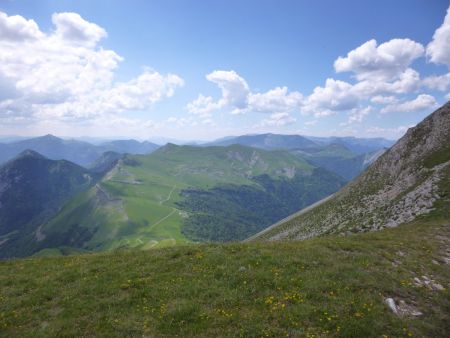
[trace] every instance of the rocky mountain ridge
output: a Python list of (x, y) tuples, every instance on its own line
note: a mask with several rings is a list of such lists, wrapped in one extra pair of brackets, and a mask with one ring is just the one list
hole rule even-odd
[(410, 129), (393, 147), (380, 156), (366, 172), (350, 183), (328, 201), (307, 212), (287, 222), (260, 234), (259, 238), (275, 240), (284, 238), (297, 239), (304, 239), (328, 233), (345, 233), (378, 230), (388, 227), (393, 227), (413, 220), (420, 215), (430, 212), (433, 208), (434, 203), (448, 198), (444, 192), (448, 179), (450, 168), (450, 102), (426, 118), (415, 127)]

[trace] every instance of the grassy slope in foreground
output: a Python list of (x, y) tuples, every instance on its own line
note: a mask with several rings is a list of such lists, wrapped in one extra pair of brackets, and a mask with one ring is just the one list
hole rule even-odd
[[(409, 224), (393, 229), (344, 237), (332, 236), (297, 242), (280, 242), (174, 247), (143, 252), (137, 251), (58, 257), (35, 258), (0, 262), (0, 336), (40, 337), (57, 336), (132, 336), (171, 337), (176, 336), (229, 337), (234, 336), (257, 337), (263, 336), (322, 337), (404, 337), (412, 336), (445, 337), (449, 331), (450, 297), (449, 293), (450, 269), (445, 263), (450, 245), (450, 229), (448, 219), (435, 213)], [(396, 317), (383, 302), (386, 297), (393, 297), (398, 304), (401, 299), (424, 314), (418, 317)], [(442, 291), (414, 285), (414, 278), (426, 276), (443, 286)]]

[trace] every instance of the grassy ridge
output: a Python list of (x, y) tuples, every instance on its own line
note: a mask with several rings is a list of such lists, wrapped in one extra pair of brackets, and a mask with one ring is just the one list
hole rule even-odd
[[(257, 337), (265, 336), (318, 337), (388, 337), (429, 336), (444, 337), (449, 331), (450, 294), (448, 290), (450, 271), (442, 261), (450, 241), (450, 227), (447, 219), (429, 217), (414, 223), (379, 232), (342, 237), (331, 236), (300, 242), (283, 242), (175, 247), (144, 252), (137, 251), (82, 255), (57, 258), (37, 258), (0, 262), (0, 335), (28, 337), (65, 336), (149, 336), (153, 337), (194, 336), (234, 336)], [(393, 297), (396, 301), (403, 300), (423, 312), (423, 316), (398, 318), (384, 304), (385, 297)], [(447, 288), (441, 291), (413, 285), (413, 279), (424, 275), (429, 276)]]
[[(188, 216), (195, 216), (197, 211), (183, 206), (184, 197), (181, 192), (189, 188), (208, 190), (225, 185), (230, 186), (238, 193), (240, 187), (249, 187), (257, 192), (263, 192), (263, 185), (257, 182), (254, 178), (264, 174), (275, 182), (284, 182), (289, 185), (286, 179), (295, 175), (301, 175), (305, 184), (299, 187), (300, 193), (292, 199), (282, 191), (266, 192), (272, 200), (281, 197), (296, 205), (285, 210), (279, 210), (270, 217), (254, 220), (250, 228), (252, 234), (268, 224), (296, 210), (338, 189), (342, 184), (342, 179), (329, 172), (321, 172), (319, 177), (325, 179), (324, 183), (318, 182), (316, 175), (317, 169), (303, 160), (283, 151), (265, 151), (238, 145), (226, 147), (202, 147), (179, 146), (169, 144), (149, 155), (127, 156), (100, 182), (88, 191), (81, 194), (68, 203), (55, 218), (42, 227), (42, 233), (47, 235), (46, 240), (37, 243), (40, 249), (68, 246), (95, 251), (113, 250), (126, 247), (145, 249), (163, 247), (175, 244), (185, 244), (191, 241), (212, 239), (203, 237), (187, 237), (183, 231)], [(246, 218), (248, 213), (232, 206), (235, 216), (232, 226), (243, 228), (249, 223), (241, 222)], [(241, 231), (235, 236), (235, 232), (222, 229), (229, 236), (213, 240), (236, 240), (250, 235)], [(214, 218), (214, 225), (225, 228), (226, 215)], [(205, 215), (209, 216), (219, 214), (214, 206), (208, 205)], [(302, 195), (308, 195), (310, 190), (315, 190), (308, 198)], [(55, 252), (47, 250), (43, 253), (53, 254)], [(221, 205), (225, 202), (221, 194)], [(67, 242), (74, 237), (77, 241)], [(203, 224), (206, 229), (210, 224)]]

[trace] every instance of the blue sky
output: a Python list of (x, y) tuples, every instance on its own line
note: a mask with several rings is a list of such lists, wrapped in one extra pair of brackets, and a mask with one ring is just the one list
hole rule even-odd
[(7, 55), (0, 68), (0, 134), (37, 135), (51, 133), (62, 136), (134, 137), (144, 139), (160, 136), (181, 139), (211, 139), (228, 135), (266, 132), (315, 135), (346, 135), (397, 138), (450, 97), (450, 17), (445, 21), (449, 1), (430, 0), (388, 1), (241, 1), (235, 0), (187, 1), (9, 1), (0, 1), (0, 57)]

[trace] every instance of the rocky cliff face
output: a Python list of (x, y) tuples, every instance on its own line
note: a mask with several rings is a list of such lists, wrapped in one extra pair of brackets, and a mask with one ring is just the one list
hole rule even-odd
[(344, 233), (377, 230), (387, 227), (393, 227), (403, 223), (411, 221), (419, 215), (431, 212), (436, 201), (448, 197), (443, 196), (443, 186), (448, 185), (450, 166), (450, 102), (445, 105), (430, 115), (415, 127), (410, 129), (394, 146), (383, 154), (368, 170), (337, 193), (333, 198), (304, 214), (268, 231), (260, 234), (259, 238), (272, 239), (290, 238), (295, 239), (303, 239), (327, 233)]

